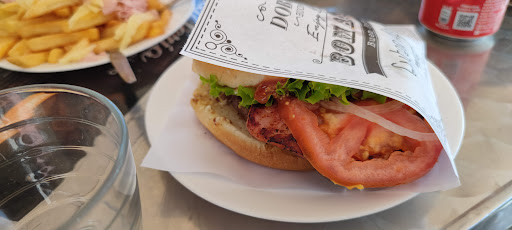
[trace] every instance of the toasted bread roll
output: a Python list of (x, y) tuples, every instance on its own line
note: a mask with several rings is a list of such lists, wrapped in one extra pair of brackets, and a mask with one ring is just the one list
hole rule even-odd
[(215, 75), (218, 80), (218, 84), (228, 86), (232, 88), (237, 88), (239, 85), (244, 86), (255, 86), (263, 80), (266, 79), (264, 75), (255, 74), (232, 69), (226, 68), (203, 62), (195, 60), (193, 60), (192, 71), (208, 79), (210, 75)]
[[(191, 104), (195, 112), (197, 117), (200, 121), (217, 139), (230, 148), (237, 154), (246, 159), (255, 163), (269, 167), (278, 169), (304, 171), (314, 169), (307, 160), (297, 156), (293, 153), (276, 147), (257, 140), (250, 135), (246, 127), (246, 122), (239, 114), (236, 108), (224, 99), (219, 98), (215, 99), (209, 95), (209, 87), (206, 85), (200, 85), (195, 91)], [(216, 76), (226, 76), (220, 74)]]

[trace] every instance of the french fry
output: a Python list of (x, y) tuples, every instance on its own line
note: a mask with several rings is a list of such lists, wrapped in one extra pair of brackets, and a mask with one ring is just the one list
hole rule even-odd
[[(55, 94), (56, 93), (35, 93), (28, 96), (14, 105), (14, 106), (7, 110), (5, 114), (2, 118), (2, 123), (3, 127), (25, 120), (32, 118), (36, 115), (37, 107), (42, 103)], [(2, 143), (6, 140), (10, 138), (20, 132), (20, 129), (7, 129), (0, 133), (0, 143)]]
[[(0, 30), (0, 37), (8, 37), (15, 36), (15, 34), (13, 33), (7, 32), (9, 31)], [(0, 26), (2, 26), (1, 23)]]
[(53, 28), (54, 25), (50, 24), (39, 28), (38, 24), (47, 23), (53, 21), (59, 20), (59, 18), (53, 15), (44, 16), (32, 19), (26, 20), (18, 20), (17, 15), (13, 15), (9, 17), (1, 20), (0, 21), (0, 37), (11, 36), (17, 36), (19, 31), (23, 31), (22, 34), (26, 34), (27, 37), (29, 34), (34, 33), (34, 35), (43, 33), (44, 35), (44, 30), (48, 30), (52, 31), (58, 28)]
[[(104, 0), (8, 0), (9, 3), (1, 3), (7, 0), (0, 1), (0, 60), (5, 57), (9, 62), (22, 67), (29, 68), (46, 62), (54, 64), (65, 64), (81, 60), (93, 51), (98, 54), (107, 51), (113, 51), (123, 49), (146, 38), (163, 34), (172, 14), (160, 0), (146, 0), (148, 12), (138, 12), (130, 16), (128, 20), (117, 19), (115, 14), (103, 15)], [(156, 16), (155, 11), (159, 12), (160, 17)]]
[(164, 33), (168, 23), (172, 15), (172, 13), (170, 10), (166, 9), (167, 10), (162, 11), (160, 18), (160, 19), (152, 23), (151, 28), (148, 33), (147, 36), (149, 38), (155, 37), (160, 35)]
[(0, 36), (16, 36), (18, 35), (17, 31), (31, 25), (43, 23), (50, 21), (58, 20), (59, 18), (53, 15), (42, 16), (37, 18), (26, 20), (19, 20), (16, 15), (11, 16), (11, 17), (4, 19), (0, 21), (0, 32), (4, 30), (4, 33), (8, 33), (9, 35), (0, 34)]
[(70, 16), (68, 24), (69, 23), (72, 27), (75, 23), (75, 22), (84, 17), (88, 14), (92, 13), (90, 9), (90, 8), (84, 5), (82, 5), (78, 7), (73, 11), (71, 18)]
[(75, 44), (71, 44), (71, 45), (64, 46), (63, 48), (65, 52), (65, 53), (71, 50), (72, 48)]
[[(120, 49), (124, 49), (124, 48), (128, 47), (128, 45), (132, 44), (133, 37), (142, 23), (156, 20), (156, 17), (150, 12), (146, 12), (144, 13), (137, 13), (131, 16), (128, 20), (124, 29), (122, 25), (116, 32), (116, 36), (115, 34), (116, 39), (120, 40)], [(122, 35), (121, 39), (119, 39), (121, 33)], [(118, 31), (120, 32), (118, 35)]]
[(63, 19), (59, 20), (53, 21), (50, 21), (37, 24), (33, 24), (29, 25), (19, 28), (17, 32), (22, 38), (26, 38), (44, 35), (54, 34), (58, 33), (62, 33), (67, 27), (67, 20)]
[(19, 41), (8, 51), (7, 56), (12, 57), (16, 56), (20, 56), (25, 55), (30, 53), (30, 49), (28, 47), (26, 43), (26, 40), (23, 39)]
[(87, 2), (81, 5), (74, 10), (72, 15), (69, 19), (69, 22), (70, 28), (75, 29), (75, 23), (76, 25), (78, 20), (87, 21), (89, 17), (90, 19), (92, 14), (92, 16), (94, 16), (102, 12), (101, 11), (102, 7), (98, 4), (102, 4), (102, 2), (93, 2), (93, 0), (88, 0)]
[(120, 22), (116, 24), (115, 24), (108, 25), (107, 23), (106, 27), (101, 31), (101, 35), (100, 36), (102, 39), (111, 37), (115, 36), (115, 34), (118, 28), (119, 28), (121, 24)]
[(92, 12), (97, 13), (102, 11), (104, 4), (103, 0), (88, 0), (86, 4), (83, 4), (88, 7)]
[(54, 11), (53, 14), (59, 17), (66, 18), (70, 17), (72, 13), (72, 11), (71, 7), (63, 7), (65, 8), (61, 8)]
[[(0, 29), (0, 37), (16, 37), (16, 33), (8, 30), (4, 30)], [(3, 26), (0, 22), (0, 27)]]
[(90, 12), (84, 15), (77, 19), (73, 20), (72, 20), (74, 16), (69, 20), (69, 26), (66, 30), (66, 32), (76, 31), (94, 27), (101, 25), (106, 23), (113, 18), (113, 15), (109, 15), (105, 16), (101, 11), (96, 13), (95, 13), (91, 11)]
[(108, 28), (109, 27), (116, 26), (122, 23), (122, 21), (114, 19), (115, 20), (111, 20), (104, 25)]
[(23, 16), (24, 19), (29, 19), (44, 15), (52, 12), (55, 10), (65, 7), (67, 7), (80, 4), (82, 2), (79, 0), (36, 0)]
[(24, 17), (27, 10), (28, 9), (21, 8), (23, 9), (21, 9), (17, 12), (16, 16), (18, 19), (22, 19)]
[(96, 42), (96, 47), (94, 48), (94, 52), (97, 54), (99, 54), (106, 51), (111, 51), (118, 50), (119, 48), (119, 41), (115, 39), (113, 38), (115, 37), (111, 37), (109, 38), (103, 39)]
[(15, 12), (13, 15), (13, 13), (5, 11), (0, 10), (0, 20), (2, 20), (16, 14)]
[(149, 38), (157, 37), (158, 36), (163, 34), (164, 33), (164, 29), (161, 26), (157, 25), (153, 25), (153, 23), (146, 37)]
[(60, 20), (61, 18), (58, 17), (54, 15), (46, 15), (44, 16), (39, 17), (35, 18), (26, 20), (27, 19), (21, 20), (17, 20), (12, 23), (16, 24), (14, 25), (19, 28), (32, 25), (35, 24), (44, 23), (50, 21)]
[(0, 6), (0, 11), (9, 12), (13, 14), (17, 13), (19, 11), (20, 7), (20, 5), (16, 2), (10, 2), (12, 3), (8, 3), (1, 5)]
[(144, 39), (148, 33), (149, 30), (151, 26), (151, 22), (147, 22), (149, 21), (142, 23), (138, 28), (132, 38), (132, 40), (131, 44), (133, 44), (140, 41)]
[(129, 23), (123, 22), (125, 23), (121, 23), (118, 27), (115, 32), (114, 37), (117, 40), (121, 40), (125, 34), (127, 29), (127, 24)]
[(21, 7), (24, 9), (27, 9), (31, 7), (36, 0), (16, 0), (16, 1), (20, 6)]
[(99, 29), (95, 28), (85, 30), (76, 32), (68, 33), (61, 33), (32, 38), (27, 40), (27, 44), (31, 51), (37, 52), (38, 51), (48, 50), (72, 44), (77, 42), (84, 38), (86, 38), (91, 41), (95, 41), (99, 39)]
[[(94, 50), (95, 53), (98, 54), (107, 51), (111, 51), (118, 50), (120, 45), (120, 41), (115, 39), (114, 34), (110, 34), (108, 35), (113, 35), (100, 40), (96, 42), (96, 46)], [(151, 24), (148, 20), (147, 22), (143, 22), (137, 29), (135, 33), (132, 38), (131, 44), (135, 43), (145, 38), (145, 36), (150, 28)], [(117, 25), (115, 27), (117, 28), (121, 25)]]
[(48, 59), (48, 63), (52, 63), (53, 64), (58, 63), (59, 59), (64, 55), (64, 50), (60, 48), (53, 48), (49, 53)]
[(76, 11), (81, 7), (78, 5), (73, 6), (71, 8), (72, 14), (76, 13)]
[(17, 29), (17, 25), (16, 25), (18, 21), (16, 15), (11, 15), (13, 16), (10, 16), (1, 20), (0, 23), (0, 37), (17, 36), (16, 29)]
[(21, 56), (9, 57), (6, 58), (10, 63), (26, 68), (37, 66), (46, 62), (48, 57), (48, 52), (39, 52), (37, 53), (33, 53)]
[(90, 44), (89, 40), (87, 39), (81, 39), (78, 43), (73, 46), (67, 53), (62, 56), (58, 62), (60, 64), (67, 64), (72, 62), (76, 62), (81, 60), (86, 56), (94, 50), (95, 44)]
[(0, 58), (3, 58), (15, 43), (16, 43), (17, 39), (16, 37), (0, 37)]
[(147, 0), (148, 8), (150, 9), (154, 9), (159, 11), (165, 7), (159, 0)]

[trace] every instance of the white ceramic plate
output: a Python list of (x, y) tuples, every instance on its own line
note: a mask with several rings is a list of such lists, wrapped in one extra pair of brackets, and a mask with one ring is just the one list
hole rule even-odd
[[(131, 46), (121, 51), (124, 55), (128, 57), (149, 48), (175, 33), (178, 29), (182, 27), (190, 17), (194, 9), (195, 5), (194, 0), (176, 0), (177, 2), (171, 7), (172, 15), (170, 21), (167, 26), (164, 34), (150, 39), (146, 39)], [(66, 64), (51, 64), (47, 63), (31, 68), (22, 68), (12, 64), (4, 59), (0, 61), (0, 68), (7, 69), (12, 71), (36, 73), (63, 72), (88, 68), (105, 64), (110, 62), (110, 58), (106, 55), (95, 61), (89, 62), (82, 62)]]
[[(334, 221), (354, 218), (378, 212), (390, 208), (406, 201), (417, 194), (412, 193), (381, 191), (361, 191), (353, 190), (341, 193), (298, 192), (291, 190), (280, 190), (260, 189), (244, 186), (216, 177), (188, 174), (177, 174), (172, 174), (177, 180), (191, 191), (206, 200), (221, 207), (247, 215), (260, 218), (280, 221), (309, 223)], [(179, 91), (188, 79), (198, 77), (191, 70), (192, 59), (184, 57), (180, 59), (167, 69), (152, 89), (147, 106), (145, 117), (146, 128), (150, 142), (155, 142), (165, 122), (170, 110), (176, 102), (176, 95), (180, 95)], [(464, 123), (462, 105), (454, 89), (450, 83), (439, 70), (430, 64), (430, 71), (435, 85), (437, 96), (445, 99), (440, 102), (441, 110), (451, 110), (450, 117), (444, 118), (449, 121), (446, 128), (448, 137), (458, 144), (451, 148), (455, 154), (458, 150), (463, 137)]]

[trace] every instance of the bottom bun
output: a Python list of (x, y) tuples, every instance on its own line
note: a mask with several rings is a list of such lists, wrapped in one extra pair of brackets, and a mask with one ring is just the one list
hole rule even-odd
[(195, 91), (193, 99), (191, 100), (191, 104), (199, 121), (220, 141), (227, 146), (232, 149), (235, 153), (244, 158), (255, 163), (265, 166), (278, 169), (304, 171), (314, 169), (306, 159), (297, 156), (293, 153), (265, 143), (257, 140), (250, 135), (246, 128), (246, 121), (239, 115), (238, 110), (225, 100), (220, 98), (215, 99), (209, 95), (209, 86), (201, 84)]

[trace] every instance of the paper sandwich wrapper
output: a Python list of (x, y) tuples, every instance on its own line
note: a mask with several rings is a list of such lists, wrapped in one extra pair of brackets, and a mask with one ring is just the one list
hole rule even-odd
[[(211, 0), (206, 3), (197, 23), (181, 52), (185, 56), (220, 66), (265, 75), (300, 79), (341, 85), (374, 92), (401, 101), (418, 111), (431, 125), (444, 147), (437, 163), (428, 174), (412, 183), (378, 190), (385, 191), (425, 192), (448, 189), (460, 185), (450, 144), (447, 138), (429, 73), (425, 53), (425, 45), (412, 25), (386, 26), (373, 22), (360, 21), (350, 16), (328, 14), (325, 10), (287, 1), (263, 1)], [(215, 139), (197, 120), (189, 103), (193, 92), (199, 83), (198, 76), (193, 75), (177, 98), (178, 103), (171, 111), (162, 133), (155, 142), (143, 162), (143, 166), (168, 171), (172, 173), (187, 173), (208, 174), (226, 178), (235, 183), (260, 189), (290, 189), (308, 191), (337, 192), (345, 189), (334, 185), (316, 172), (291, 172), (263, 167), (241, 158)]]

